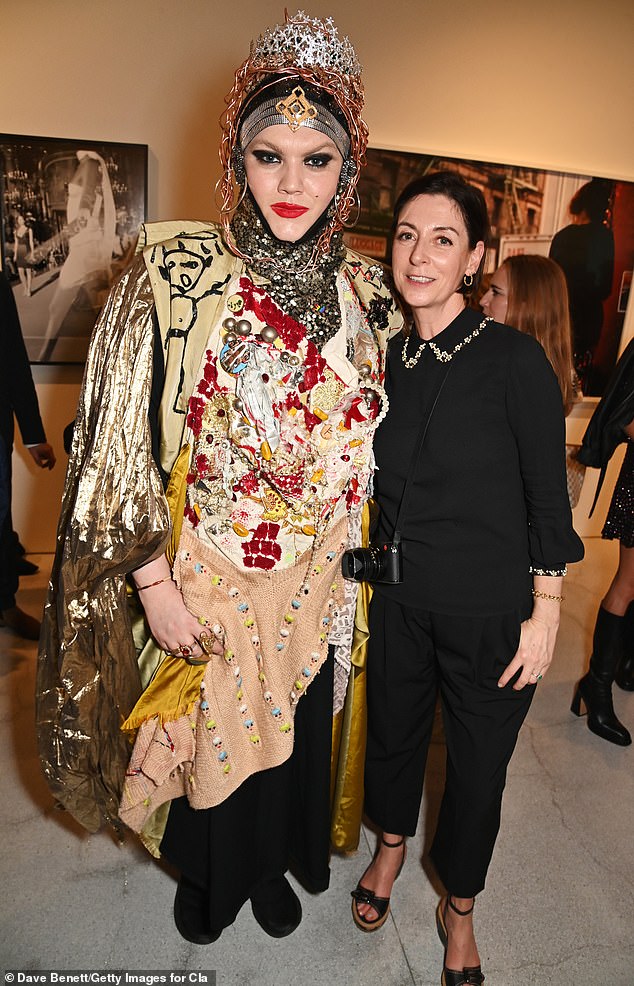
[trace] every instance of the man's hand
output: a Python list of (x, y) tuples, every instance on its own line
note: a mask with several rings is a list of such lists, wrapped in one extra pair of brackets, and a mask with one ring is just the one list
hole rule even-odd
[(31, 455), (36, 465), (41, 468), (46, 468), (50, 470), (55, 466), (56, 458), (52, 446), (47, 443), (42, 443), (28, 448), (28, 451)]

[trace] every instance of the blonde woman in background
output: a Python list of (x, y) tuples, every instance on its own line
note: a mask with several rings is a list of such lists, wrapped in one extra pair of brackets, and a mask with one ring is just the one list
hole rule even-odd
[(492, 276), (489, 287), (479, 303), (483, 312), (497, 321), (508, 324), (533, 337), (541, 344), (555, 372), (561, 391), (565, 414), (569, 414), (575, 400), (575, 391), (568, 295), (565, 277), (558, 264), (545, 256), (525, 254), (508, 257)]
[[(558, 263), (541, 255), (526, 254), (508, 257), (492, 276), (487, 292), (482, 296), (480, 304), (484, 313), (513, 326), (522, 332), (532, 336), (541, 344), (555, 372), (561, 392), (565, 416), (569, 414), (576, 399), (582, 395), (574, 365), (572, 346), (572, 329), (569, 311), (569, 298), (565, 276)], [(579, 446), (566, 444), (566, 471), (568, 492), (571, 508), (578, 504), (586, 468), (575, 458)]]

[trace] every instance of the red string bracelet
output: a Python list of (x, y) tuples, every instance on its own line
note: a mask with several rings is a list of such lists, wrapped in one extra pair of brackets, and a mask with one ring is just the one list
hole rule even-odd
[(149, 584), (142, 586), (136, 586), (137, 591), (142, 591), (149, 588), (154, 587), (164, 582), (171, 580), (171, 575), (166, 577), (165, 577), (158, 580)]

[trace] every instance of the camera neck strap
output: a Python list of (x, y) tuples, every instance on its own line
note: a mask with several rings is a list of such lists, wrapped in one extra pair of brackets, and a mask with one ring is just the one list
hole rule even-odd
[(398, 544), (401, 540), (401, 519), (404, 515), (413, 480), (414, 474), (429, 426), (434, 411), (436, 407), (445, 383), (451, 368), (451, 364), (449, 364), (437, 390), (428, 413), (422, 422), (410, 463), (408, 474), (401, 498), (395, 523), (392, 541)]

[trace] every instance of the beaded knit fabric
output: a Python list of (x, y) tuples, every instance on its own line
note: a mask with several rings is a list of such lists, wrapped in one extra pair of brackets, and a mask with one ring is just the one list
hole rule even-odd
[(626, 453), (615, 488), (602, 533), (602, 537), (606, 539), (618, 539), (623, 546), (629, 548), (634, 547), (634, 441), (630, 440), (627, 445)]
[(209, 808), (221, 803), (251, 774), (277, 766), (289, 758), (293, 748), (295, 706), (322, 667), (328, 653), (328, 630), (343, 590), (338, 563), (346, 535), (346, 519), (342, 519), (321, 545), (285, 570), (265, 573), (239, 570), (218, 552), (202, 544), (192, 531), (183, 530), (173, 573), (190, 610), (212, 620), (221, 611), (226, 635), (225, 659), (214, 656), (204, 669), (200, 684), (200, 696), (189, 713), (169, 722), (157, 717), (147, 720), (139, 730), (128, 770), (119, 815), (134, 831), (141, 831), (150, 815), (165, 801), (185, 795), (194, 809)]
[(248, 265), (249, 271), (268, 281), (267, 291), (276, 304), (305, 327), (308, 338), (320, 348), (335, 335), (341, 325), (341, 317), (336, 282), (336, 277), (344, 256), (342, 232), (333, 233), (328, 254), (319, 253), (314, 257), (314, 239), (301, 244), (277, 240), (264, 226), (248, 195), (240, 205), (231, 223), (231, 231), (238, 249), (249, 258)]
[[(374, 467), (371, 438), (387, 408), (382, 383), (385, 340), (393, 312), (379, 268), (343, 251), (334, 261), (326, 254), (318, 260), (314, 291), (327, 277), (333, 286), (333, 330), (326, 338), (305, 312), (296, 313), (292, 295), (282, 303), (263, 279), (232, 256), (228, 265), (211, 228), (192, 241), (181, 228), (179, 235), (148, 255), (160, 299), (169, 294), (170, 341), (185, 338), (186, 315), (199, 320), (205, 340), (188, 403), (183, 443), (189, 454), (180, 538), (174, 562), (174, 577), (190, 610), (202, 624), (222, 625), (226, 654), (203, 669), (201, 698), (177, 713), (159, 697), (138, 731), (126, 779), (120, 814), (129, 826), (139, 830), (162, 802), (184, 794), (196, 809), (221, 804), (248, 776), (285, 762), (293, 747), (294, 709), (324, 663), (330, 643), (348, 653), (356, 583), (349, 588), (340, 577), (340, 556), (365, 502)], [(191, 277), (195, 255), (207, 264), (198, 282)], [(193, 311), (183, 304), (193, 291), (202, 297)]]

